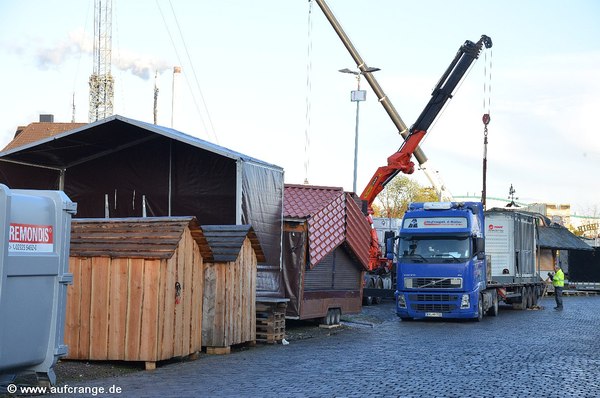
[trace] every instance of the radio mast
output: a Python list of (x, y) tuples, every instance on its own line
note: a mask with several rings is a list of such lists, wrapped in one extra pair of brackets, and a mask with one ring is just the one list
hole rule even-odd
[(112, 25), (112, 0), (94, 0), (94, 31), (93, 56), (93, 72), (89, 80), (89, 123), (111, 116), (113, 114), (114, 80), (111, 74)]

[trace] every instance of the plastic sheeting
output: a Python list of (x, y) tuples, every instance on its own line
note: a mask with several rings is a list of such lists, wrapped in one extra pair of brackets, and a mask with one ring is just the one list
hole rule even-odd
[(278, 297), (283, 296), (283, 291), (281, 269), (281, 264), (283, 216), (283, 203), (284, 181), (283, 173), (279, 173), (270, 168), (259, 165), (253, 162), (242, 162), (242, 180), (241, 184), (242, 192), (241, 204), (242, 214), (242, 224), (250, 224), (259, 238), (266, 257), (266, 263), (258, 264), (257, 281), (257, 296), (267, 297), (271, 296)]

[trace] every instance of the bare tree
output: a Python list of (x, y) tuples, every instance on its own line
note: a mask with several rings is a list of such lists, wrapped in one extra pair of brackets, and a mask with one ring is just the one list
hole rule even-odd
[(391, 182), (387, 184), (383, 191), (377, 196), (378, 205), (373, 206), (375, 217), (401, 218), (406, 210), (410, 202), (427, 202), (438, 201), (435, 191), (429, 187), (424, 187), (417, 182), (404, 175), (397, 175)]

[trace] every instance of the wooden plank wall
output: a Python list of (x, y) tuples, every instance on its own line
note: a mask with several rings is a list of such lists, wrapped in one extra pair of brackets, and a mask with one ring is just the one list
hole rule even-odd
[(248, 238), (246, 238), (243, 244), (239, 255), (235, 262), (204, 262), (204, 288), (202, 332), (202, 345), (208, 347), (229, 347), (237, 344), (256, 341), (256, 283), (257, 261), (255, 253)]
[[(73, 284), (68, 287), (65, 338), (69, 351), (67, 358), (91, 360), (119, 360), (152, 362), (195, 353), (201, 350), (202, 340), (203, 261), (198, 246), (191, 236), (190, 230), (186, 227), (175, 253), (170, 259), (140, 258), (70, 257), (69, 268), (74, 277)], [(181, 285), (179, 300), (176, 304), (176, 281)]]

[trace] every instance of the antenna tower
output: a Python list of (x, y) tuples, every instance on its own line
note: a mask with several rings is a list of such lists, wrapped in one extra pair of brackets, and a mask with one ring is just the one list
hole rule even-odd
[(112, 25), (112, 0), (94, 0), (94, 32), (93, 55), (93, 72), (89, 80), (89, 123), (94, 122), (112, 115), (113, 114), (114, 80), (111, 74)]

